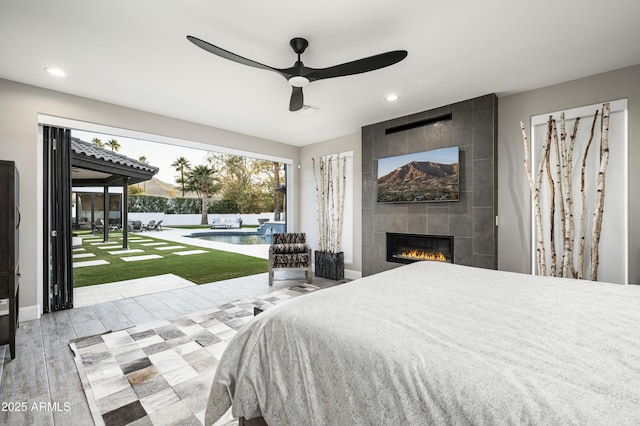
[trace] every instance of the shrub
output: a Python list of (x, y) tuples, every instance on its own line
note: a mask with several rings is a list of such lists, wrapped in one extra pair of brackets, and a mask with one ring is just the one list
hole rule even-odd
[(222, 199), (224, 200), (217, 200), (210, 203), (208, 207), (208, 213), (217, 214), (230, 214), (237, 213), (239, 210), (236, 203), (232, 200)]
[[(128, 211), (134, 213), (154, 213), (177, 214), (201, 214), (202, 200), (198, 198), (183, 198), (179, 197), (169, 198), (155, 196), (128, 194)], [(239, 211), (237, 204), (232, 200), (218, 200), (209, 202), (208, 209), (208, 213), (215, 214), (233, 214)]]
[(165, 213), (170, 214), (201, 214), (201, 200), (197, 198), (183, 198), (178, 197), (169, 199), (170, 203)]
[(167, 199), (162, 197), (141, 195), (128, 195), (128, 212), (162, 212), (166, 210), (167, 204)]

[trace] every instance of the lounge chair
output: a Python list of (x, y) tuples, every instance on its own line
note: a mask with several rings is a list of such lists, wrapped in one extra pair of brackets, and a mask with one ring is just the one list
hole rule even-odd
[[(153, 230), (158, 231), (162, 231), (162, 224), (163, 220), (160, 220), (152, 226), (151, 227), (151, 222), (150, 223), (147, 227), (146, 229), (150, 231)], [(153, 222), (155, 222), (156, 221), (151, 221)]]
[(92, 233), (101, 233), (104, 231), (104, 227), (103, 223), (101, 219), (98, 219), (95, 223), (90, 221), (92, 229)]
[(150, 220), (148, 224), (144, 225), (143, 226), (143, 230), (149, 230), (155, 226), (156, 222), (155, 220)]

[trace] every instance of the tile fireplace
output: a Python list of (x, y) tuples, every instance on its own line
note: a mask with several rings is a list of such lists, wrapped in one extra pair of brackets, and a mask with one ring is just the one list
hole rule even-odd
[[(455, 256), (452, 262), (457, 264), (492, 269), (497, 269), (497, 242), (498, 228), (496, 224), (498, 196), (498, 161), (496, 155), (498, 143), (498, 98), (494, 93), (466, 100), (364, 126), (361, 131), (362, 179), (362, 276), (367, 276), (395, 268), (400, 265), (386, 260), (386, 232), (398, 232), (416, 234), (455, 236)], [(377, 203), (378, 159), (404, 154), (409, 154), (459, 145), (460, 195), (458, 202), (416, 203)], [(446, 116), (451, 113), (450, 119), (431, 124), (431, 119)], [(406, 129), (414, 125), (421, 127)]]
[(439, 261), (453, 263), (454, 257), (454, 237), (445, 235), (408, 234), (402, 233), (386, 233), (386, 249), (387, 255), (386, 260), (390, 262), (403, 263), (410, 263), (418, 261)]

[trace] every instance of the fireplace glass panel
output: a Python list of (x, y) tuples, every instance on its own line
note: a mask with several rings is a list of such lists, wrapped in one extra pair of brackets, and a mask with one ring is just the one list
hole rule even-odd
[(410, 234), (387, 233), (387, 261), (401, 263), (411, 263), (417, 261), (439, 261), (453, 263), (453, 236)]

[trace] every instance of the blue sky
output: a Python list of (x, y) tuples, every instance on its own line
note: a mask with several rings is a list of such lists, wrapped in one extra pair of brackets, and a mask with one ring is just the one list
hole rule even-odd
[(400, 167), (413, 161), (425, 162), (430, 161), (435, 163), (448, 164), (458, 163), (459, 159), (458, 150), (458, 146), (417, 153), (379, 159), (378, 164), (378, 173), (377, 177), (379, 178)]

